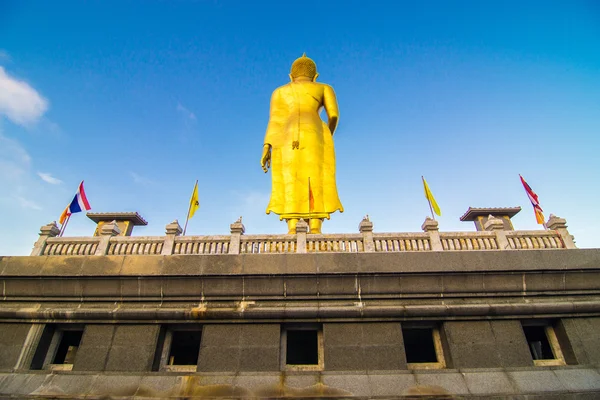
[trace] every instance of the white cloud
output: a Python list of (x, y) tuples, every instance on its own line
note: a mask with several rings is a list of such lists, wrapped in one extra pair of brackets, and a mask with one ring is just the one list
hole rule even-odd
[(38, 205), (38, 204), (31, 200), (26, 199), (18, 195), (14, 195), (13, 197), (17, 200), (19, 204), (22, 208), (38, 210), (42, 210), (42, 207)]
[(11, 60), (11, 58), (8, 52), (4, 50), (0, 49), (0, 62), (9, 63)]
[(155, 182), (132, 171), (130, 171), (129, 174), (132, 179), (133, 179), (134, 183), (146, 186), (154, 185), (156, 183)]
[(0, 115), (4, 115), (10, 120), (16, 124), (21, 125), (28, 125), (34, 123), (44, 114), (48, 107), (48, 101), (40, 95), (37, 91), (24, 81), (20, 81), (10, 76), (5, 72), (4, 68), (0, 66)]
[(63, 182), (61, 180), (54, 177), (49, 173), (37, 172), (37, 174), (42, 180), (46, 182), (55, 185), (60, 184)]
[(17, 141), (6, 137), (0, 132), (0, 177), (8, 181), (18, 181), (29, 169), (31, 162), (31, 158), (25, 149)]
[(188, 119), (192, 121), (196, 121), (197, 118), (196, 118), (195, 114), (185, 107), (180, 103), (178, 103), (176, 108), (178, 112), (179, 112), (183, 115)]

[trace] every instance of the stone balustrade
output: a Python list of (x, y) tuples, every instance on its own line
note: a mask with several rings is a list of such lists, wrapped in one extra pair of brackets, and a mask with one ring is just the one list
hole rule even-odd
[(117, 236), (120, 232), (115, 222), (103, 226), (99, 236), (89, 237), (58, 237), (59, 230), (55, 222), (41, 227), (40, 237), (32, 250), (31, 256), (78, 255), (153, 255), (238, 254), (306, 253), (347, 252), (357, 253), (368, 252), (396, 252), (461, 251), (558, 249), (576, 248), (572, 237), (569, 233), (564, 219), (551, 215), (547, 225), (549, 230), (517, 231), (507, 231), (502, 228), (502, 222), (491, 216), (485, 225), (486, 231), (464, 232), (439, 232), (438, 222), (428, 217), (422, 225), (423, 232), (403, 233), (373, 233), (373, 223), (366, 217), (360, 222), (358, 234), (308, 234), (308, 225), (303, 221), (299, 221), (296, 235), (245, 235), (245, 228), (240, 219), (231, 225), (231, 235), (205, 236), (181, 236), (182, 229), (176, 220), (166, 226), (166, 236), (149, 237), (145, 236)]

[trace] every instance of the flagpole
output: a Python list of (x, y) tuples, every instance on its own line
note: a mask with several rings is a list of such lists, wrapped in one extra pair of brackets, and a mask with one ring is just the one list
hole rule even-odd
[[(189, 217), (192, 205), (191, 199), (190, 198), (190, 203), (188, 209), (186, 220), (183, 231), (182, 236), (185, 236), (189, 219)], [(194, 191), (198, 182), (198, 181), (197, 179), (194, 187)], [(193, 197), (193, 194), (192, 195)]]
[(61, 229), (59, 233), (59, 237), (62, 237), (64, 233), (64, 232), (72, 214), (68, 214), (66, 221), (62, 224)]
[(424, 186), (424, 190), (426, 191), (427, 198), (430, 210), (433, 220), (435, 220), (435, 218), (431, 203), (431, 199), (430, 201), (427, 191), (425, 190), (426, 186), (424, 178), (424, 176), (422, 176), (422, 181)]

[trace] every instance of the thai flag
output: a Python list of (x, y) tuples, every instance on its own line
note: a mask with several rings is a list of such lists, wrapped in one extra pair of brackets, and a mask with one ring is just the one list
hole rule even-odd
[(72, 201), (65, 209), (62, 214), (60, 218), (60, 224), (64, 223), (67, 217), (74, 213), (80, 212), (85, 210), (86, 211), (92, 209), (88, 201), (84, 190), (83, 181), (79, 185), (77, 192)]
[(540, 205), (539, 201), (538, 196), (531, 188), (521, 175), (519, 175), (522, 184), (533, 207), (536, 218), (536, 222), (539, 224), (544, 224), (544, 220), (543, 211)]

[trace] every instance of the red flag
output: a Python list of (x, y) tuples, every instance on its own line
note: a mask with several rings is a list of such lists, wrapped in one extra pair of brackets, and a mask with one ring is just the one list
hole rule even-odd
[(539, 203), (538, 196), (531, 188), (524, 179), (521, 175), (519, 175), (521, 181), (528, 196), (533, 207), (536, 218), (537, 224), (544, 224), (545, 220), (544, 219), (543, 211)]

